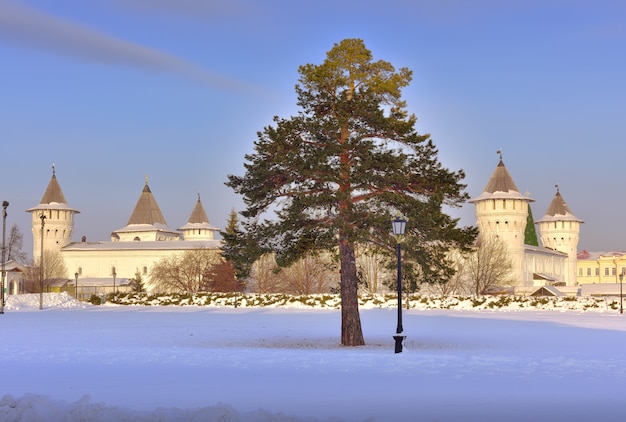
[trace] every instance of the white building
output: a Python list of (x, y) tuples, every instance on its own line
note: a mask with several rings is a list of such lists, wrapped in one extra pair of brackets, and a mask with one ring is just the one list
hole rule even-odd
[(521, 289), (542, 285), (573, 286), (577, 285), (576, 274), (577, 257), (576, 256), (581, 220), (575, 217), (566, 204), (558, 189), (544, 216), (537, 221), (539, 232), (540, 246), (525, 245), (525, 233), (529, 212), (529, 204), (535, 200), (520, 193), (504, 164), (500, 154), (500, 160), (484, 190), (479, 196), (470, 200), (475, 206), (477, 225), (481, 234), (500, 239), (506, 243), (513, 265), (511, 277), (514, 287)]
[(54, 168), (52, 177), (39, 204), (26, 211), (32, 213), (32, 229), (34, 244), (33, 255), (37, 261), (44, 250), (59, 251), (68, 272), (66, 276), (71, 283), (78, 277), (78, 285), (84, 289), (90, 286), (101, 286), (100, 293), (112, 291), (114, 284), (117, 291), (128, 285), (128, 280), (140, 274), (146, 283), (153, 265), (162, 258), (181, 253), (186, 250), (201, 248), (219, 251), (221, 240), (215, 239), (215, 232), (220, 231), (210, 224), (199, 196), (187, 223), (177, 230), (170, 229), (149, 187), (147, 179), (126, 226), (112, 232), (110, 240), (104, 241), (87, 242), (84, 238), (79, 242), (72, 242), (74, 223), (73, 216), (79, 212), (68, 205), (57, 179)]

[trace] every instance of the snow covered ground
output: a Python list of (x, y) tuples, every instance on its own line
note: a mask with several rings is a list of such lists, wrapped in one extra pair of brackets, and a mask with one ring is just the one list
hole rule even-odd
[(426, 421), (626, 421), (626, 317), (611, 309), (590, 312), (537, 310), (404, 310), (405, 352), (394, 355), (392, 337), (396, 324), (396, 309), (362, 309), (361, 315), (367, 346), (349, 349), (339, 345), (340, 312), (332, 309), (259, 308), (84, 305), (65, 295), (45, 294), (44, 309), (39, 311), (39, 295), (9, 296), (4, 314), (0, 316), (0, 421)]

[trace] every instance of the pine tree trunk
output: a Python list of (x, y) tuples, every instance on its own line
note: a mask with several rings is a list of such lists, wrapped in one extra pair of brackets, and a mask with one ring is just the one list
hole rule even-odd
[(347, 239), (344, 238), (339, 241), (339, 246), (341, 258), (341, 309), (342, 313), (341, 344), (344, 346), (361, 346), (365, 344), (363, 336), (358, 306), (358, 282), (354, 249)]

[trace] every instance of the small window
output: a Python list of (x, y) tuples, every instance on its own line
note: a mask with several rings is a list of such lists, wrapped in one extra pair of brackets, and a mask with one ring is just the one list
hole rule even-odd
[(600, 274), (600, 268), (595, 268), (595, 272), (594, 270), (595, 276), (599, 276)]
[(587, 274), (585, 275), (590, 276), (591, 276), (591, 268), (587, 268)]
[(609, 276), (609, 267), (605, 267), (604, 271), (604, 275), (607, 276)]

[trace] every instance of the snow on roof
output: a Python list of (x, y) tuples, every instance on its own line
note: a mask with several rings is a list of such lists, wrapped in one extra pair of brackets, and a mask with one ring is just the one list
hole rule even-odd
[(530, 245), (524, 245), (524, 248), (526, 252), (531, 252), (537, 254), (550, 255), (567, 257), (567, 254), (550, 248), (538, 246)]
[(52, 168), (53, 173), (50, 181), (38, 205), (25, 211), (30, 212), (43, 209), (59, 209), (71, 211), (75, 213), (79, 213), (79, 211), (68, 206), (61, 188), (56, 177), (54, 164)]
[[(83, 287), (98, 287), (113, 286), (114, 281), (112, 277), (104, 278), (87, 277), (83, 278), (79, 277), (78, 280), (78, 286)], [(132, 279), (124, 278), (115, 278), (115, 285), (120, 287), (130, 285)], [(75, 284), (74, 280), (69, 280), (68, 284), (74, 285)]]
[(626, 255), (626, 252), (622, 251), (606, 251), (596, 252), (584, 250), (577, 254), (577, 259), (582, 260), (597, 260), (602, 258), (619, 257)]
[(520, 193), (512, 178), (502, 160), (501, 157), (497, 166), (482, 193), (477, 197), (469, 200), (470, 203), (481, 201), (487, 199), (521, 199), (530, 202), (535, 200)]
[(582, 223), (583, 221), (574, 216), (559, 191), (557, 185), (557, 191), (547, 210), (545, 215), (543, 217), (536, 221), (536, 223), (544, 222), (559, 221), (576, 221)]
[(109, 250), (178, 250), (201, 249), (220, 249), (223, 242), (222, 240), (190, 240), (186, 241), (180, 240), (174, 240), (172, 241), (137, 241), (129, 242), (109, 241), (87, 242), (73, 242), (61, 249), (64, 251)]
[(620, 296), (620, 283), (600, 283), (596, 284), (581, 284), (581, 296)]

